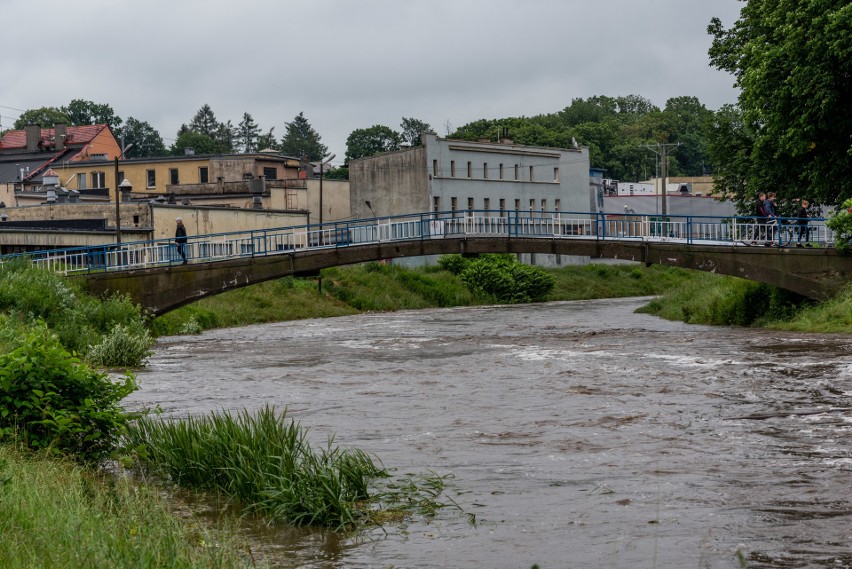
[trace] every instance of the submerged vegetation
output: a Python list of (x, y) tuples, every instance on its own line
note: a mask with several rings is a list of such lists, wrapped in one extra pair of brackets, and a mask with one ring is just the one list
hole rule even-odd
[[(389, 472), (377, 460), (360, 450), (345, 450), (335, 446), (330, 437), (325, 448), (314, 450), (307, 438), (307, 430), (274, 409), (267, 406), (253, 414), (244, 411), (235, 415), (224, 413), (171, 421), (146, 416), (128, 428), (128, 443), (141, 450), (138, 460), (148, 472), (181, 486), (213, 491), (229, 497), (274, 521), (299, 526), (322, 526), (339, 529), (379, 523), (405, 513), (429, 514), (446, 505), (434, 500), (443, 487), (439, 477), (424, 477), (424, 484), (411, 484), (410, 480), (381, 483), (383, 479), (391, 479)], [(410, 510), (411, 504), (421, 504), (415, 513)]]

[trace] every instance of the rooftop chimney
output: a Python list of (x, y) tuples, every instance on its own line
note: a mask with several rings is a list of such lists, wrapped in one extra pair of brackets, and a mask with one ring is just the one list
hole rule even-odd
[(67, 134), (66, 129), (66, 125), (63, 123), (58, 123), (54, 125), (55, 145), (55, 151), (63, 151), (65, 148), (65, 142)]
[(29, 124), (24, 127), (26, 138), (26, 149), (29, 151), (38, 151), (41, 134), (41, 129), (39, 125)]

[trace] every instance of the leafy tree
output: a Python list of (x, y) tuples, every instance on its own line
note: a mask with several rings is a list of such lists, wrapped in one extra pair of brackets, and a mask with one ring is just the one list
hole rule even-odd
[(114, 132), (121, 126), (123, 120), (117, 116), (112, 108), (109, 104), (99, 104), (89, 101), (78, 99), (74, 99), (67, 106), (63, 108), (70, 120), (70, 124), (75, 126), (105, 124), (109, 125)]
[(321, 161), (328, 154), (328, 148), (320, 142), (321, 138), (301, 112), (290, 122), (286, 123), (286, 132), (282, 138), (280, 146), (280, 152), (285, 155), (297, 157), (301, 158), (306, 157), (308, 161)]
[(432, 132), (432, 128), (429, 124), (414, 118), (407, 118), (403, 117), (400, 125), (401, 129), (400, 141), (402, 145), (413, 147), (422, 146), (421, 136), (423, 132)]
[(65, 110), (54, 107), (41, 107), (43, 108), (27, 110), (21, 114), (14, 124), (14, 129), (18, 130), (22, 129), (29, 124), (34, 124), (46, 128), (52, 127), (58, 123), (71, 124), (71, 120)]
[(255, 122), (250, 113), (244, 113), (242, 120), (237, 128), (235, 139), (236, 147), (240, 149), (245, 153), (250, 153), (259, 150), (258, 141), (261, 129)]
[(715, 128), (715, 137), (731, 135), (729, 140), (717, 138), (714, 144), (719, 159), (722, 144), (749, 146), (728, 151), (740, 160), (734, 165), (716, 164), (718, 170), (735, 170), (721, 180), (723, 189), (743, 200), (769, 188), (784, 198), (806, 197), (817, 203), (836, 204), (852, 196), (852, 148), (850, 144), (852, 121), (849, 105), (852, 95), (852, 5), (846, 0), (776, 0), (744, 3), (738, 22), (726, 30), (718, 18), (713, 18), (707, 29), (713, 40), (709, 53), (711, 65), (733, 74), (741, 91), (738, 99), (741, 116), (738, 126), (726, 119), (732, 118), (728, 109), (725, 117), (728, 128)]
[(116, 135), (122, 142), (127, 150), (124, 157), (154, 157), (165, 156), (167, 152), (160, 134), (149, 123), (129, 117), (123, 127), (119, 128)]
[(376, 125), (366, 129), (357, 129), (351, 133), (347, 139), (347, 148), (345, 160), (347, 166), (351, 160), (388, 152), (398, 150), (400, 146), (400, 135), (389, 127), (381, 125)]
[(349, 169), (345, 167), (336, 167), (324, 172), (323, 177), (330, 180), (349, 180)]
[(171, 148), (171, 155), (180, 156), (185, 154), (187, 148), (192, 148), (196, 154), (214, 154), (218, 152), (218, 143), (208, 135), (188, 130), (178, 135), (177, 139)]

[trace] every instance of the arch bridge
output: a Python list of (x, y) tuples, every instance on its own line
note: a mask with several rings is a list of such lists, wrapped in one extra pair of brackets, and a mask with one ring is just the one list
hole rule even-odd
[(105, 246), (27, 253), (33, 263), (84, 280), (86, 289), (93, 294), (123, 292), (156, 316), (200, 299), (240, 287), (287, 276), (316, 276), (324, 268), (390, 259), (451, 254), (524, 253), (619, 259), (726, 274), (774, 285), (813, 299), (827, 299), (841, 290), (852, 278), (852, 259), (831, 248), (833, 236), (822, 219), (810, 220), (800, 249), (796, 220), (781, 220), (775, 224), (761, 224), (750, 218), (691, 216), (668, 216), (543, 212), (462, 211), (440, 212), (190, 237), (184, 249), (189, 261), (185, 265), (173, 240), (142, 241)]

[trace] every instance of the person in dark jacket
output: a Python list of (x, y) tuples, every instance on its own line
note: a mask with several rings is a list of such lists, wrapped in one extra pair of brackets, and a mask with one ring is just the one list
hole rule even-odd
[[(765, 239), (766, 233), (766, 228), (765, 224), (767, 223), (769, 216), (766, 207), (766, 193), (760, 192), (758, 198), (756, 205), (755, 214), (755, 222), (757, 226), (754, 236), (755, 239)], [(757, 244), (753, 239), (752, 244)]]
[(177, 251), (183, 260), (183, 264), (187, 263), (186, 251), (187, 233), (184, 225), (183, 224), (182, 218), (178, 217), (176, 221), (175, 241), (177, 245)]
[(809, 202), (803, 198), (800, 202), (800, 206), (797, 213), (798, 234), (797, 247), (803, 247), (802, 242), (802, 238), (805, 237), (805, 246), (810, 247), (809, 238), (810, 234), (808, 224), (809, 213), (808, 210)]

